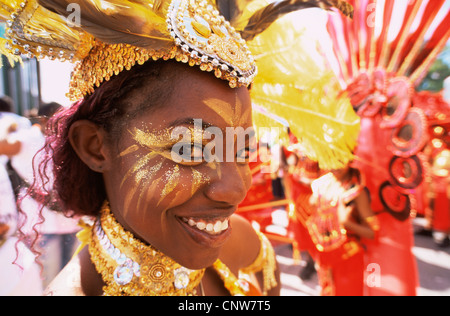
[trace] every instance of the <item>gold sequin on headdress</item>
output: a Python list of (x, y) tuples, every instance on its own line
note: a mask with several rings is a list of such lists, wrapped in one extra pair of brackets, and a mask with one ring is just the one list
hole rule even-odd
[(51, 60), (58, 59), (63, 61), (68, 60), (73, 61), (80, 60), (87, 56), (94, 43), (93, 37), (75, 26), (70, 27), (62, 17), (55, 13), (50, 11), (39, 5), (36, 0), (10, 0), (0, 2), (0, 21), (5, 21), (6, 25), (5, 35), (8, 40), (5, 44), (5, 49), (12, 55), (18, 56), (23, 54), (31, 58), (35, 57), (39, 59), (47, 56)]

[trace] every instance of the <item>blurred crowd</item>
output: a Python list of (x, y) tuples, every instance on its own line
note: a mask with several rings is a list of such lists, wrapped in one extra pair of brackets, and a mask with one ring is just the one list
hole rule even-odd
[(11, 98), (5, 96), (0, 99), (0, 259), (0, 277), (2, 284), (0, 291), (0, 296), (9, 295), (41, 295), (43, 290), (70, 259), (77, 244), (75, 235), (79, 228), (75, 219), (71, 219), (46, 207), (42, 208), (31, 196), (26, 194), (27, 190), (34, 181), (42, 181), (42, 187), (46, 188), (47, 192), (51, 190), (51, 179), (42, 180), (34, 176), (34, 171), (39, 165), (39, 151), (44, 147), (47, 120), (62, 107), (55, 102), (42, 104), (35, 113), (31, 113), (25, 117), (13, 113), (14, 105)]

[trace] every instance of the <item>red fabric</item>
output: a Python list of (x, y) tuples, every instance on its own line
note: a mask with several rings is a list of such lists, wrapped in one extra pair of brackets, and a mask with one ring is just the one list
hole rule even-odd
[(447, 179), (438, 179), (440, 180), (434, 179), (437, 180), (436, 191), (436, 196), (434, 202), (434, 208), (432, 225), (432, 229), (443, 232), (450, 233), (450, 201), (447, 195)]
[(379, 284), (365, 284), (365, 295), (374, 296), (386, 295), (391, 296), (415, 296), (417, 293), (416, 289), (418, 285), (418, 276), (417, 265), (412, 250), (414, 240), (413, 240), (411, 219), (403, 222), (394, 219), (391, 215), (384, 213), (377, 215), (380, 225), (379, 237), (376, 241), (364, 240), (367, 250), (365, 261), (366, 273), (368, 267), (376, 267), (380, 280)]

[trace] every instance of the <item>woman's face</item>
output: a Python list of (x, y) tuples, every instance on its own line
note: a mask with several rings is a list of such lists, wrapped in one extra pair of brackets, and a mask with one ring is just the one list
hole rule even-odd
[[(245, 157), (248, 153), (249, 137), (244, 137), (244, 142), (237, 141), (242, 135), (226, 137), (227, 128), (241, 127), (245, 130), (252, 127), (250, 98), (247, 88), (230, 89), (226, 82), (214, 79), (211, 75), (188, 67), (183, 66), (176, 69), (181, 72), (172, 83), (173, 91), (162, 105), (147, 110), (127, 123), (117, 147), (110, 150), (111, 162), (104, 174), (105, 184), (112, 211), (119, 222), (136, 236), (155, 247), (181, 264), (192, 269), (204, 268), (212, 264), (218, 257), (221, 247), (231, 234), (230, 216), (236, 211), (237, 206), (244, 198), (251, 184), (251, 174)], [(129, 97), (133, 105), (146, 101), (146, 88), (133, 91)], [(223, 159), (212, 160), (210, 155), (222, 151)], [(211, 131), (221, 131), (223, 135), (222, 143), (217, 133), (213, 135)], [(241, 159), (229, 159), (231, 151)]]

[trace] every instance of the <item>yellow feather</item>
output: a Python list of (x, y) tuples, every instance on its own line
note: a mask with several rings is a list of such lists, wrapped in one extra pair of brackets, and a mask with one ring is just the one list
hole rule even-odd
[(356, 145), (361, 122), (353, 109), (349, 100), (346, 96), (341, 95), (341, 89), (333, 75), (323, 70), (318, 61), (307, 54), (303, 45), (310, 45), (315, 43), (301, 41), (302, 33), (298, 31), (285, 19), (281, 19), (249, 43), (250, 49), (254, 52), (259, 70), (251, 89), (252, 100), (255, 105), (262, 107), (272, 115), (284, 118), (288, 123), (291, 130), (306, 150), (305, 154), (310, 158), (318, 162), (321, 169), (332, 169), (341, 167), (353, 159), (353, 151)]

